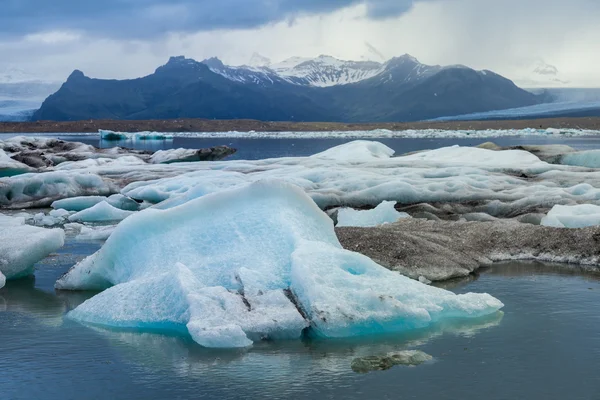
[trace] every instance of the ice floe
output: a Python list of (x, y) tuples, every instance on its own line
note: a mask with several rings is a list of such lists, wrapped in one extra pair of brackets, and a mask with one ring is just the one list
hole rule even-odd
[(102, 140), (109, 141), (115, 141), (138, 140), (172, 140), (174, 135), (167, 133), (163, 133), (146, 131), (140, 132), (119, 132), (108, 130), (99, 130), (99, 133)]
[(114, 231), (117, 225), (87, 225), (79, 223), (69, 223), (64, 225), (65, 232), (70, 236), (75, 238), (75, 240), (83, 241), (94, 240), (107, 240)]
[(395, 222), (402, 218), (410, 218), (409, 214), (402, 212), (395, 211), (395, 202), (388, 201), (384, 201), (375, 208), (371, 210), (355, 210), (351, 208), (340, 208), (337, 213), (337, 226), (341, 227), (346, 226), (367, 227), (380, 225)]
[[(160, 138), (187, 137), (210, 138), (219, 138), (262, 139), (266, 138), (273, 139), (305, 139), (328, 138), (372, 139), (385, 138), (485, 138), (523, 136), (585, 136), (598, 135), (600, 131), (594, 130), (552, 128), (540, 129), (528, 128), (526, 129), (507, 129), (471, 130), (467, 129), (459, 130), (425, 129), (392, 130), (384, 129), (345, 131), (292, 131), (272, 132), (256, 131), (242, 132), (238, 131), (218, 132), (173, 132), (169, 133), (153, 132), (144, 132), (141, 136)], [(141, 133), (113, 132), (115, 135), (113, 140), (130, 140)], [(105, 137), (112, 131), (105, 131)], [(80, 134), (72, 134), (77, 137)]]
[(120, 221), (132, 215), (134, 212), (119, 209), (113, 206), (106, 201), (103, 201), (91, 207), (78, 212), (68, 217), (70, 222), (109, 222)]
[(323, 209), (335, 207), (374, 207), (384, 201), (396, 201), (400, 207), (422, 203), (459, 205), (464, 208), (464, 213), (485, 213), (493, 217), (514, 217), (524, 214), (545, 214), (553, 205), (600, 204), (600, 171), (573, 166), (552, 164), (542, 161), (530, 152), (522, 150), (495, 150), (455, 146), (392, 158), (393, 151), (381, 143), (357, 140), (308, 157), (291, 157), (251, 161), (245, 160), (159, 164), (144, 163), (132, 165), (117, 162), (100, 165), (81, 163), (77, 168), (38, 174), (26, 174), (0, 180), (0, 206), (14, 208), (50, 205), (53, 201), (71, 197), (97, 195), (106, 196), (118, 193), (126, 197), (130, 208), (107, 201), (112, 205), (132, 211), (151, 205), (165, 210), (202, 196), (265, 179), (278, 179), (299, 186)]
[(149, 162), (156, 164), (164, 164), (184, 162), (213, 161), (222, 159), (235, 153), (237, 150), (227, 146), (218, 146), (199, 150), (191, 149), (186, 149), (182, 148), (166, 150), (158, 150), (150, 157)]
[(33, 272), (34, 264), (44, 258), (64, 245), (64, 231), (61, 229), (48, 229), (25, 225), (25, 219), (21, 217), (16, 218), (2, 215), (0, 215), (0, 273), (7, 279), (14, 279), (29, 275)]
[(558, 205), (553, 207), (546, 216), (541, 220), (541, 225), (562, 228), (580, 228), (600, 225), (600, 206), (589, 204), (580, 204), (582, 205), (568, 206), (564, 206)]
[(381, 332), (393, 332), (422, 327), (447, 318), (472, 318), (494, 313), (503, 306), (501, 302), (486, 294), (457, 295), (441, 289), (427, 286), (381, 267), (366, 257), (341, 248), (330, 220), (300, 188), (280, 181), (261, 181), (223, 192), (204, 196), (168, 210), (147, 209), (122, 221), (101, 249), (75, 266), (55, 284), (58, 289), (106, 289), (68, 314), (73, 319), (100, 326), (170, 331), (191, 335), (196, 342), (207, 347), (245, 347), (260, 339), (298, 338), (308, 326), (308, 334), (323, 337), (340, 337), (366, 335)]

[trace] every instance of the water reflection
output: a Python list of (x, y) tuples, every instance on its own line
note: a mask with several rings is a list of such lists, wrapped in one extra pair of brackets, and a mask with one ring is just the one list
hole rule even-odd
[[(247, 370), (247, 364), (260, 365), (268, 369), (272, 379), (289, 382), (292, 377), (288, 374), (297, 374), (302, 365), (307, 368), (326, 371), (336, 374), (347, 374), (353, 358), (375, 355), (382, 355), (391, 352), (418, 347), (439, 336), (448, 335), (471, 337), (484, 330), (499, 326), (505, 313), (498, 312), (480, 319), (446, 321), (427, 329), (399, 334), (350, 339), (259, 342), (249, 349), (233, 349), (223, 350), (202, 348), (189, 337), (179, 337), (160, 334), (116, 331), (99, 328), (91, 328), (108, 340), (111, 345), (118, 348), (121, 354), (126, 354), (131, 361), (155, 369), (170, 369), (179, 375), (205, 377), (217, 366), (227, 366), (227, 371), (237, 377), (244, 375), (247, 379), (257, 381), (262, 379), (252, 378), (253, 372)], [(265, 374), (262, 369), (254, 374)]]
[(81, 292), (59, 293), (50, 292), (36, 288), (36, 278), (32, 276), (21, 279), (8, 281), (4, 287), (0, 290), (0, 312), (9, 312), (22, 314), (34, 318), (39, 322), (47, 326), (60, 326), (63, 322), (63, 318), (66, 313), (94, 295), (96, 293), (90, 292)]

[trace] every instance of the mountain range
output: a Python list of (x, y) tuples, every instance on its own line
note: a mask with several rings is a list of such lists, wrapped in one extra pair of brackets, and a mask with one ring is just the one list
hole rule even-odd
[(393, 58), (385, 62), (371, 61), (345, 61), (324, 55), (311, 59), (295, 57), (279, 63), (273, 63), (266, 58), (256, 54), (246, 66), (228, 66), (216, 57), (199, 62), (182, 56), (172, 58), (152, 74), (141, 78), (125, 80), (90, 79), (80, 71), (74, 71), (56, 93), (49, 96), (33, 116), (34, 120), (143, 119), (198, 118), (221, 119), (251, 119), (281, 121), (319, 121), (366, 122), (409, 121), (535, 105), (544, 99), (518, 87), (513, 82), (491, 71), (477, 71), (461, 65), (447, 66), (431, 66), (423, 64), (410, 55)]

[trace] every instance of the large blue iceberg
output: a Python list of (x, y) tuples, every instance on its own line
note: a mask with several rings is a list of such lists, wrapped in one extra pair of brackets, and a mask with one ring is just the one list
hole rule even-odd
[(319, 337), (347, 337), (420, 328), (446, 318), (473, 318), (497, 312), (504, 304), (486, 293), (457, 295), (441, 289), (427, 286), (381, 267), (367, 257), (342, 249), (334, 231), (331, 219), (298, 187), (278, 181), (260, 181), (245, 186), (208, 195), (166, 210), (148, 209), (123, 220), (101, 249), (75, 266), (56, 283), (57, 289), (78, 290), (104, 290), (69, 313), (69, 317), (90, 324), (108, 327), (178, 332), (190, 335), (200, 345), (208, 347), (247, 347), (257, 340), (299, 338), (304, 332)]

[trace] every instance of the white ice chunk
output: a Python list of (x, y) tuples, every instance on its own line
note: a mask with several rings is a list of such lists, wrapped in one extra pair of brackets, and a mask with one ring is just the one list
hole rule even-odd
[(69, 221), (74, 222), (78, 221), (81, 222), (103, 222), (120, 221), (128, 217), (133, 214), (133, 212), (119, 209), (110, 205), (107, 201), (103, 201), (91, 207), (77, 213), (69, 216)]
[(55, 283), (58, 289), (83, 290), (87, 289), (106, 290), (78, 307), (68, 315), (82, 322), (112, 327), (160, 330), (190, 334), (195, 341), (206, 347), (246, 347), (256, 340), (299, 338), (303, 330), (311, 324), (317, 335), (331, 337), (362, 335), (421, 327), (444, 317), (474, 317), (494, 312), (503, 305), (487, 294), (454, 295), (441, 289), (428, 287), (385, 269), (364, 256), (343, 250), (336, 237), (332, 222), (300, 188), (279, 181), (260, 181), (243, 187), (205, 196), (167, 210), (147, 209), (121, 222), (101, 249), (75, 266)]
[(0, 219), (0, 271), (6, 279), (14, 279), (29, 275), (33, 270), (34, 264), (44, 258), (64, 245), (64, 231), (61, 229), (48, 229), (24, 225), (24, 218), (14, 218), (3, 216)]
[(583, 204), (581, 205), (568, 206), (558, 205), (554, 206), (547, 215), (542, 220), (540, 225), (563, 228), (580, 228), (600, 225), (600, 206), (589, 204)]
[(54, 226), (61, 225), (68, 221), (68, 217), (72, 214), (69, 211), (62, 209), (51, 210), (47, 215), (42, 212), (36, 214), (32, 217), (27, 219), (28, 223), (38, 226), (50, 227)]
[(4, 287), (5, 285), (6, 279), (4, 275), (3, 275), (1, 271), (0, 274), (0, 288)]
[(389, 223), (393, 223), (403, 218), (410, 218), (410, 215), (406, 213), (396, 211), (394, 207), (397, 202), (388, 201), (384, 201), (375, 208), (371, 210), (355, 210), (351, 208), (342, 208), (338, 210), (338, 221), (337, 226), (340, 227), (348, 226), (361, 227), (371, 227)]
[(74, 211), (78, 212), (92, 207), (101, 202), (107, 200), (107, 196), (81, 196), (77, 197), (73, 197), (56, 201), (52, 203), (51, 207), (55, 209), (63, 209), (69, 211)]
[(77, 240), (107, 240), (114, 231), (116, 227), (114, 224), (109, 226), (83, 226), (80, 231), (80, 233), (74, 238)]
[(521, 168), (528, 166), (547, 165), (536, 156), (529, 152), (521, 150), (511, 150), (497, 151), (473, 147), (452, 146), (418, 153), (401, 157), (401, 160), (406, 161), (426, 162), (433, 166), (438, 165), (448, 166), (452, 165), (469, 166), (484, 166), (491, 169), (498, 168), (506, 169), (515, 168)]
[(375, 159), (386, 159), (392, 157), (396, 151), (379, 142), (359, 140), (357, 140), (331, 148), (325, 151), (316, 154), (310, 157), (314, 158), (353, 162), (373, 161)]

